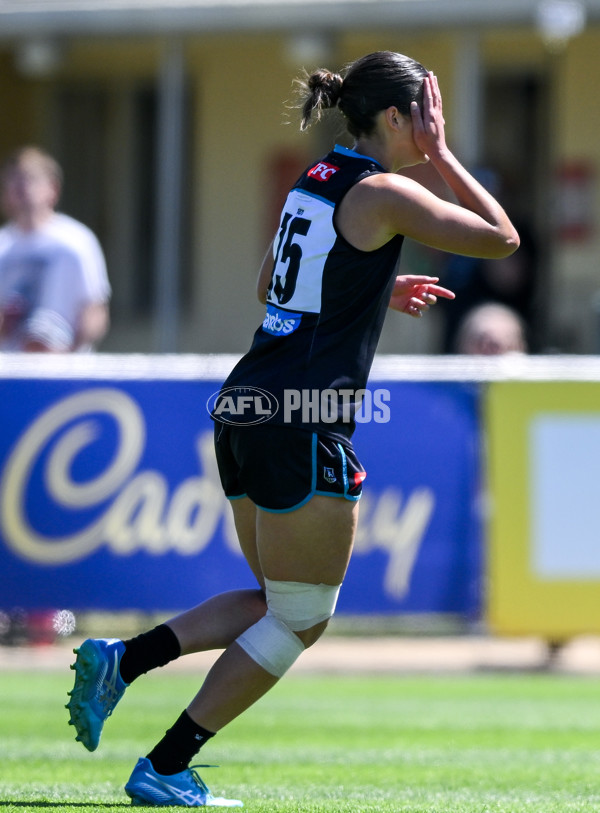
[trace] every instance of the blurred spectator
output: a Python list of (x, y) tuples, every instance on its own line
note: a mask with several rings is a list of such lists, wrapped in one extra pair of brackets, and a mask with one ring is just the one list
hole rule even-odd
[(59, 352), (90, 350), (105, 336), (109, 322), (108, 303), (110, 291), (103, 252), (97, 239), (90, 229), (71, 217), (55, 211), (60, 196), (62, 180), (62, 169), (51, 156), (36, 147), (23, 147), (10, 156), (0, 170), (1, 202), (3, 212), (8, 221), (0, 230), (0, 351)]
[(526, 324), (530, 337), (536, 337), (536, 327), (534, 323), (536, 284), (536, 253), (532, 232), (525, 224), (514, 222), (522, 242), (520, 247), (512, 256), (501, 259), (481, 259), (456, 255), (448, 255), (443, 265), (437, 272), (443, 285), (456, 292), (456, 299), (451, 303), (440, 302), (439, 312), (444, 320), (442, 352), (451, 353), (455, 352), (457, 330), (465, 315), (479, 304), (494, 302), (505, 305), (517, 313)]
[(455, 352), (467, 355), (497, 355), (511, 353), (526, 353), (528, 349), (526, 336), (525, 325), (518, 313), (506, 306), (496, 303), (486, 303), (473, 308), (464, 318), (457, 331)]

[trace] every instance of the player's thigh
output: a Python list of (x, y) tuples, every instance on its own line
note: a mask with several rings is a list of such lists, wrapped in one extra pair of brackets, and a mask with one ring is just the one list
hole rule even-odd
[(234, 522), (241, 550), (260, 585), (264, 590), (264, 580), (257, 547), (257, 507), (247, 496), (229, 501), (233, 511)]
[(257, 543), (261, 569), (266, 577), (273, 580), (306, 582), (313, 584), (321, 583), (335, 585), (342, 583), (352, 551), (358, 515), (358, 502), (336, 497), (316, 495), (297, 510), (279, 513), (257, 510)]

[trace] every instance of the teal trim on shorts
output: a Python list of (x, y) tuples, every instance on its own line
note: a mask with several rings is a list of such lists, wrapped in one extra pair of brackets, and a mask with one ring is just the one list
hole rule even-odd
[[(274, 513), (279, 514), (288, 513), (298, 509), (304, 505), (309, 502), (316, 492), (312, 490), (303, 500), (293, 506), (289, 508), (281, 509), (272, 509), (261, 506), (256, 504), (259, 509), (269, 513)], [(340, 495), (334, 495), (337, 496), (342, 496)]]
[(242, 494), (233, 496), (229, 496), (225, 495), (228, 500), (232, 501), (240, 499), (247, 497), (247, 493)]
[(347, 493), (343, 494), (337, 494), (329, 492), (316, 490), (313, 495), (320, 495), (335, 498), (339, 498), (344, 499), (348, 501), (355, 502), (359, 501), (362, 495), (362, 493), (356, 496), (348, 495)]
[(318, 495), (333, 498), (344, 499), (351, 502), (358, 502), (363, 494), (353, 496), (346, 494), (337, 494), (324, 491), (320, 491), (315, 489), (308, 494), (307, 497), (292, 507), (284, 509), (274, 509), (266, 508), (256, 504), (259, 509), (269, 513), (279, 513), (277, 514), (289, 513), (300, 508), (309, 502), (312, 497)]
[(344, 495), (345, 496), (347, 495), (349, 488), (347, 469), (347, 458), (344, 450), (341, 444), (337, 442), (337, 446), (340, 452), (342, 459), (343, 465), (343, 469)]

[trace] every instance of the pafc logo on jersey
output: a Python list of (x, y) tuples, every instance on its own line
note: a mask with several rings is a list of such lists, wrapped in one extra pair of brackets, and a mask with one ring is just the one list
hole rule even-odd
[(324, 162), (320, 162), (308, 171), (307, 176), (321, 182), (326, 181), (334, 174), (339, 171), (339, 167)]

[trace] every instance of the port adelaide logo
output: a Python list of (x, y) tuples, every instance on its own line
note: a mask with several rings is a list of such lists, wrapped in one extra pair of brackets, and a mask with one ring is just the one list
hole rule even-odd
[(263, 389), (251, 386), (237, 387), (228, 387), (212, 394), (207, 401), (207, 409), (209, 413), (216, 421), (232, 425), (250, 425), (263, 423), (271, 419), (278, 412), (279, 404), (274, 395)]

